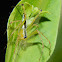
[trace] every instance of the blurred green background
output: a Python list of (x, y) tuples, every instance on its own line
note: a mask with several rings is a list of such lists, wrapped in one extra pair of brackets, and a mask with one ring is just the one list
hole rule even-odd
[(48, 62), (62, 62), (62, 0), (61, 1), (61, 9), (60, 20), (59, 24), (58, 33), (56, 45), (53, 55), (51, 57)]

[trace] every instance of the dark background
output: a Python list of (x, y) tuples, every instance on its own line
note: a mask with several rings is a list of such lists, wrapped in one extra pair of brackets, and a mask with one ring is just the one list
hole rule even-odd
[[(0, 7), (1, 8), (0, 11), (1, 13), (0, 13), (0, 62), (5, 62), (5, 52), (6, 52), (5, 46), (6, 47), (6, 43), (7, 43), (7, 35), (6, 35), (8, 33), (4, 34), (4, 32), (6, 31), (6, 28), (7, 28), (7, 22), (8, 22), (8, 19), (10, 14), (13, 8), (12, 8), (12, 6), (15, 6), (19, 2), (19, 0), (2, 0), (0, 1)], [(61, 14), (61, 19), (60, 18), (59, 29), (58, 29), (57, 44), (56, 44), (56, 47), (52, 56), (51, 57), (48, 62), (62, 62), (62, 14)], [(61, 11), (62, 11), (62, 10)], [(62, 13), (62, 12), (61, 13)]]
[(0, 13), (1, 11), (0, 16), (0, 62), (5, 62), (5, 54), (6, 50), (7, 38), (7, 33), (4, 34), (5, 30), (6, 31), (8, 19), (11, 12), (13, 8), (12, 6), (14, 6), (20, 1), (18, 0), (1, 0), (0, 3)]

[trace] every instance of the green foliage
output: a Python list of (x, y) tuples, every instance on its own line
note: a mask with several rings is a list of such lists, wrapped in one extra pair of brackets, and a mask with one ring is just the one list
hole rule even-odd
[[(8, 30), (7, 31), (8, 38), (7, 47), (6, 51), (5, 62), (39, 62), (39, 60), (40, 56), (41, 56), (40, 62), (45, 62), (49, 59), (53, 52), (56, 44), (56, 40), (58, 27), (58, 24), (60, 16), (60, 0), (46, 0), (48, 1), (44, 0), (23, 0), (19, 2), (15, 7), (10, 15), (8, 22), (7, 28), (9, 26)], [(42, 12), (44, 11), (48, 11), (49, 13), (41, 13), (37, 19), (36, 19), (35, 23), (39, 26), (37, 30), (39, 30), (41, 32), (48, 38), (46, 40), (45, 38), (42, 34), (40, 34), (44, 44), (44, 47), (42, 51), (42, 44), (29, 45), (30, 43), (34, 43), (38, 42), (42, 43), (41, 39), (40, 39), (39, 35), (35, 35), (27, 40), (28, 44), (25, 45), (27, 45), (26, 47), (22, 46), (19, 45), (25, 41), (20, 40), (17, 46), (18, 47), (16, 47), (16, 43), (18, 35), (18, 33), (20, 30), (20, 25), (17, 30), (15, 30), (21, 21), (19, 22), (15, 22), (10, 25), (10, 21), (11, 22), (19, 20), (22, 20), (23, 18), (23, 12), (24, 12), (21, 5), (23, 3), (25, 6), (24, 5), (26, 13), (27, 19), (26, 17), (28, 25), (29, 26), (32, 21), (42, 8)], [(50, 46), (50, 45), (48, 41), (47, 40), (48, 39), (50, 41), (51, 45), (51, 49)], [(14, 30), (14, 33), (11, 37), (11, 34)], [(49, 55), (50, 48), (51, 50), (50, 55)], [(15, 50), (15, 53), (14, 55), (14, 51)], [(36, 27), (32, 28), (35, 29), (35, 28)], [(33, 31), (28, 31), (31, 32)], [(43, 50), (43, 54), (42, 52)], [(15, 49), (16, 48), (16, 51)], [(42, 54), (42, 57), (41, 55)]]

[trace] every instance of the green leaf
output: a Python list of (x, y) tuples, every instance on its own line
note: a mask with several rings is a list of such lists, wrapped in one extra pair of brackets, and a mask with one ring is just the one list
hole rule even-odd
[[(23, 0), (19, 2), (13, 10), (11, 14), (10, 15), (9, 20), (8, 18), (8, 23), (7, 27), (8, 27), (7, 31), (7, 35), (8, 39), (6, 53), (5, 58), (5, 62), (39, 62), (39, 58), (40, 60), (40, 62), (45, 62), (49, 59), (53, 52), (56, 44), (56, 40), (58, 28), (58, 25), (60, 17), (60, 0), (46, 0), (48, 1), (44, 0)], [(41, 34), (40, 34), (43, 41), (44, 47), (42, 50), (43, 45), (42, 47), (42, 43), (42, 42), (38, 34), (33, 36), (27, 40), (27, 43), (23, 43), (26, 42), (21, 40), (17, 43), (19, 44), (16, 46), (16, 42), (18, 37), (18, 33), (21, 29), (19, 25), (19, 27), (18, 26), (20, 22), (21, 23), (23, 19), (23, 14), (24, 10), (22, 8), (21, 4), (25, 4), (24, 5), (26, 12), (28, 27), (32, 21), (39, 12), (39, 10), (46, 11), (50, 12), (48, 13), (44, 13), (40, 15), (39, 16), (36, 20), (35, 23), (39, 26), (37, 30), (43, 33), (44, 35), (44, 36)], [(31, 31), (32, 34), (32, 31), (36, 29), (35, 28), (34, 26), (27, 34), (27, 38), (29, 35)], [(19, 20), (21, 21), (19, 22), (15, 22), (11, 24), (9, 23), (15, 21)], [(50, 45), (48, 41), (46, 40), (48, 39), (50, 41), (51, 45), (51, 49), (50, 46)], [(14, 30), (14, 33), (11, 37), (11, 34)], [(40, 42), (41, 44), (36, 44)], [(17, 27), (18, 27), (18, 29), (16, 29)], [(49, 53), (49, 51), (50, 52), (50, 56)], [(47, 39), (46, 38), (44, 37), (47, 37)], [(16, 51), (15, 49), (16, 47)], [(15, 54), (14, 52), (15, 50)], [(40, 58), (41, 56), (41, 60)], [(25, 45), (22, 45), (23, 44)], [(50, 51), (51, 50), (51, 53)]]

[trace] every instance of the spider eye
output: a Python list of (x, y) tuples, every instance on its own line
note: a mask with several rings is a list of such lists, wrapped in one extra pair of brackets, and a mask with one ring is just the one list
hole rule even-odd
[(25, 4), (20, 4), (23, 6)]
[(41, 9), (41, 11), (42, 11), (42, 10)]
[(24, 36), (24, 39), (28, 37), (26, 36)]

